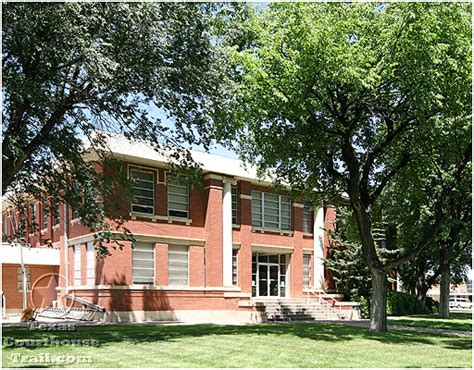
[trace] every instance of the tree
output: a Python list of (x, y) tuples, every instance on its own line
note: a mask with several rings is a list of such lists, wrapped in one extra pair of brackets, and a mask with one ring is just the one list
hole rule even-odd
[[(212, 29), (216, 6), (203, 4), (125, 3), (116, 4), (60, 3), (46, 4), (10, 3), (3, 6), (3, 102), (2, 193), (20, 192), (23, 200), (26, 195), (38, 198), (52, 196), (57, 200), (65, 201), (79, 211), (84, 224), (94, 230), (105, 229), (104, 219), (108, 217), (120, 223), (121, 218), (110, 200), (126, 178), (123, 173), (107, 176), (114, 165), (110, 159), (108, 169), (100, 170), (104, 158), (111, 157), (105, 145), (105, 132), (120, 133), (133, 140), (146, 140), (158, 150), (180, 147), (184, 143), (209, 145), (210, 135), (199, 135), (208, 132), (209, 116), (214, 104), (227, 96), (220, 88), (222, 62), (213, 43)], [(189, 163), (189, 156), (178, 151), (173, 154), (176, 164)], [(84, 158), (88, 149), (98, 154), (98, 159)], [(173, 120), (174, 128), (167, 126), (165, 119)]]
[(367, 4), (272, 4), (250, 17), (246, 24), (250, 38), (230, 51), (235, 64), (235, 98), (219, 111), (217, 132), (223, 136), (240, 137), (238, 149), (243, 159), (258, 165), (261, 173), (270, 170), (276, 180), (288, 182), (293, 189), (311, 191), (317, 188), (326, 200), (336, 201), (344, 191), (348, 194), (351, 208), (356, 221), (364, 260), (372, 276), (371, 330), (387, 331), (386, 312), (387, 272), (400, 264), (413, 258), (429, 245), (443, 225), (445, 208), (451, 189), (457, 185), (471, 157), (471, 142), (462, 141), (462, 158), (450, 167), (449, 178), (438, 191), (430, 215), (430, 227), (416, 244), (392, 257), (378, 256), (372, 231), (374, 215), (388, 205), (380, 203), (380, 198), (389, 184), (397, 182), (400, 173), (409, 169), (416, 179), (422, 176), (414, 171), (436, 147), (424, 145), (435, 132), (443, 131), (448, 134), (457, 129), (469, 140), (471, 101), (471, 59), (470, 6), (457, 4)]
[[(328, 255), (324, 262), (326, 267), (332, 271), (332, 276), (336, 284), (337, 291), (344, 294), (346, 299), (357, 301), (361, 301), (370, 302), (371, 281), (370, 276), (370, 272), (363, 260), (361, 245), (358, 237), (357, 228), (350, 209), (341, 206), (338, 210), (336, 220), (336, 226), (333, 230), (328, 230), (330, 236), (331, 244)], [(369, 315), (366, 305), (361, 305), (361, 312), (364, 317)]]

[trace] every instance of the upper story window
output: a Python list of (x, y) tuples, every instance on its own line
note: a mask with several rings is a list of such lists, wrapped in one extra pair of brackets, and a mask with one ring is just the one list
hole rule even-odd
[(307, 233), (311, 233), (313, 232), (312, 227), (311, 213), (310, 204), (309, 202), (305, 202), (304, 204), (303, 213), (303, 232)]
[(132, 213), (138, 213), (149, 214), (154, 215), (155, 195), (155, 172), (139, 169), (131, 169), (130, 174), (132, 182), (133, 193), (133, 197), (132, 201), (131, 208)]
[(54, 205), (54, 220), (53, 225), (59, 225), (60, 223), (60, 203), (58, 200)]
[(238, 205), (237, 200), (237, 189), (236, 187), (232, 187), (231, 189), (232, 201), (232, 224), (238, 224), (237, 215), (238, 210), (237, 209)]
[(252, 191), (252, 226), (272, 229), (287, 230), (291, 230), (291, 202), (289, 196), (280, 195), (269, 193), (256, 191)]
[(48, 227), (48, 220), (49, 210), (48, 201), (46, 200), (43, 201), (42, 210), (42, 228), (45, 229)]
[(30, 206), (31, 216), (31, 221), (32, 223), (36, 223), (37, 219), (37, 207), (36, 203), (32, 203)]
[(168, 177), (168, 216), (188, 218), (189, 216), (189, 187), (183, 183), (179, 182), (177, 178), (173, 177)]

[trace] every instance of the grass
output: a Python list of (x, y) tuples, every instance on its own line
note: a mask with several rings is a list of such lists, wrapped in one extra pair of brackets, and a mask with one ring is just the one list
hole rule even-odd
[[(72, 363), (70, 367), (466, 367), (471, 368), (471, 338), (398, 331), (383, 333), (370, 333), (368, 329), (334, 324), (267, 324), (239, 326), (225, 325), (174, 325), (170, 326), (136, 324), (132, 325), (80, 326), (75, 331), (57, 332), (31, 331), (27, 328), (4, 328), (3, 367), (47, 366), (60, 367), (62, 363), (44, 364), (27, 362), (13, 362), (13, 356), (48, 354), (52, 359), (59, 355), (74, 356), (90, 356), (90, 363)], [(38, 339), (49, 337), (64, 339), (96, 339), (99, 343), (99, 347), (59, 346), (34, 348), (13, 348), (5, 346), (5, 337), (20, 339)]]
[(472, 331), (472, 316), (470, 312), (450, 312), (450, 318), (444, 319), (439, 318), (436, 314), (430, 315), (403, 316), (397, 317), (393, 317), (388, 321), (389, 325), (396, 325), (413, 326), (434, 328), (441, 329), (457, 330), (468, 331)]

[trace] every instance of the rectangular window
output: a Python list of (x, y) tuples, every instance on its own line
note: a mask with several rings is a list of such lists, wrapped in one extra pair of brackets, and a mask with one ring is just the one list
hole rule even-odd
[(132, 254), (132, 278), (133, 284), (140, 284), (153, 285), (155, 280), (155, 247), (153, 243), (141, 243), (136, 245), (133, 249)]
[(238, 286), (238, 251), (237, 249), (233, 249), (232, 254), (232, 282), (233, 286)]
[(133, 195), (132, 204), (131, 208), (133, 213), (137, 213), (148, 214), (154, 215), (155, 195), (155, 172), (153, 171), (140, 170), (136, 169), (131, 169), (130, 174), (132, 183)]
[(289, 230), (291, 229), (291, 202), (289, 196), (279, 195), (264, 192), (252, 191), (252, 226), (272, 229)]
[[(18, 267), (18, 274), (17, 287), (18, 291), (23, 291), (23, 274), (21, 266), (19, 269)], [(25, 272), (26, 280), (27, 291), (30, 291), (31, 289), (31, 269), (27, 267), (24, 268)]]
[(32, 203), (30, 206), (31, 214), (31, 221), (32, 223), (36, 223), (37, 219), (37, 208), (36, 203)]
[(71, 207), (72, 209), (72, 218), (73, 220), (81, 218), (80, 217), (79, 210), (77, 208), (73, 207)]
[(188, 218), (189, 216), (189, 188), (186, 184), (180, 183), (177, 179), (173, 177), (169, 177), (167, 190), (168, 190), (168, 216)]
[(188, 286), (188, 247), (184, 246), (170, 245), (168, 251), (168, 284), (171, 286)]
[(232, 187), (231, 189), (232, 199), (232, 223), (234, 224), (238, 224), (237, 216), (238, 212), (237, 207), (238, 207), (237, 196), (237, 189), (236, 187)]
[(305, 202), (304, 204), (303, 213), (303, 232), (307, 233), (311, 233), (313, 232), (312, 227), (312, 219), (311, 214), (310, 203), (309, 202)]
[(59, 202), (55, 202), (54, 209), (54, 221), (53, 225), (59, 225), (60, 223), (60, 202), (58, 201)]
[(74, 245), (74, 286), (80, 286), (81, 284), (81, 246), (79, 243), (78, 245)]
[(92, 242), (88, 242), (90, 243), (87, 243), (87, 285), (95, 285), (95, 250), (94, 245)]
[(6, 214), (4, 214), (3, 217), (3, 240), (6, 241), (8, 237), (9, 222), (10, 218), (11, 217), (6, 216)]
[(303, 287), (306, 288), (310, 288), (311, 274), (311, 255), (303, 255)]
[(46, 199), (44, 202), (43, 200), (42, 211), (42, 228), (45, 229), (48, 227), (48, 221), (49, 211), (48, 202)]

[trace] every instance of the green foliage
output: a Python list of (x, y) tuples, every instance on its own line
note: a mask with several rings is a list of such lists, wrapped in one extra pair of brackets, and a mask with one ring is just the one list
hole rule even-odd
[[(350, 211), (345, 208), (339, 208), (337, 213), (336, 224), (336, 228), (332, 230), (328, 230), (330, 236), (331, 244), (328, 256), (324, 262), (326, 267), (332, 271), (332, 275), (337, 287), (337, 291), (344, 294), (346, 299), (354, 301), (369, 300), (371, 289), (371, 281), (370, 272), (362, 257), (362, 249), (361, 244), (357, 237), (356, 226)], [(363, 312), (368, 314), (368, 310)]]
[(437, 313), (439, 310), (439, 302), (430, 297), (426, 297), (426, 304), (425, 311), (429, 313)]
[[(221, 109), (216, 121), (218, 133), (229, 139), (239, 138), (236, 148), (244, 159), (258, 166), (260, 173), (270, 172), (276, 182), (289, 184), (293, 190), (305, 192), (309, 198), (316, 188), (320, 200), (339, 205), (348, 202), (355, 217), (364, 260), (372, 274), (383, 274), (414, 257), (434, 239), (444, 223), (444, 215), (452, 190), (459, 183), (462, 172), (468, 173), (471, 149), (471, 4), (388, 3), (381, 5), (369, 3), (272, 3), (266, 8), (253, 14), (245, 23), (247, 37), (242, 44), (229, 46), (228, 52), (234, 65), (234, 97)], [(395, 227), (405, 242), (390, 250), (378, 251), (372, 229), (379, 222)], [(417, 235), (412, 225), (430, 225)], [(382, 311), (375, 325), (383, 329)], [(418, 236), (409, 243), (408, 234)], [(449, 155), (443, 155), (447, 146), (451, 149)], [(437, 178), (436, 184), (423, 180)], [(410, 197), (405, 197), (403, 189), (408, 189)], [(384, 294), (376, 294), (373, 299), (381, 299)], [(392, 188), (396, 196), (387, 195)]]
[[(428, 310), (425, 313), (416, 298), (409, 294), (402, 292), (393, 291), (389, 291), (387, 295), (387, 314), (393, 316), (408, 315), (415, 314), (428, 313), (432, 313), (432, 310)], [(430, 303), (430, 308), (433, 309), (434, 304)]]
[[(184, 144), (201, 144), (206, 148), (210, 141), (209, 118), (214, 106), (227, 97), (228, 92), (222, 90), (224, 57), (215, 46), (213, 31), (216, 5), (183, 3), (68, 3), (5, 3), (2, 11), (3, 31), (2, 194), (16, 192), (15, 197), (53, 198), (65, 201), (79, 211), (83, 223), (95, 232), (104, 233), (121, 226), (126, 213), (114, 211), (105, 200), (113, 199), (117, 188), (125, 188), (124, 172), (109, 174), (96, 171), (98, 165), (111, 157), (104, 131), (121, 134), (133, 140), (144, 140), (157, 150), (171, 150), (173, 165), (190, 165), (189, 156), (178, 148)], [(170, 118), (171, 126), (164, 120)]]

